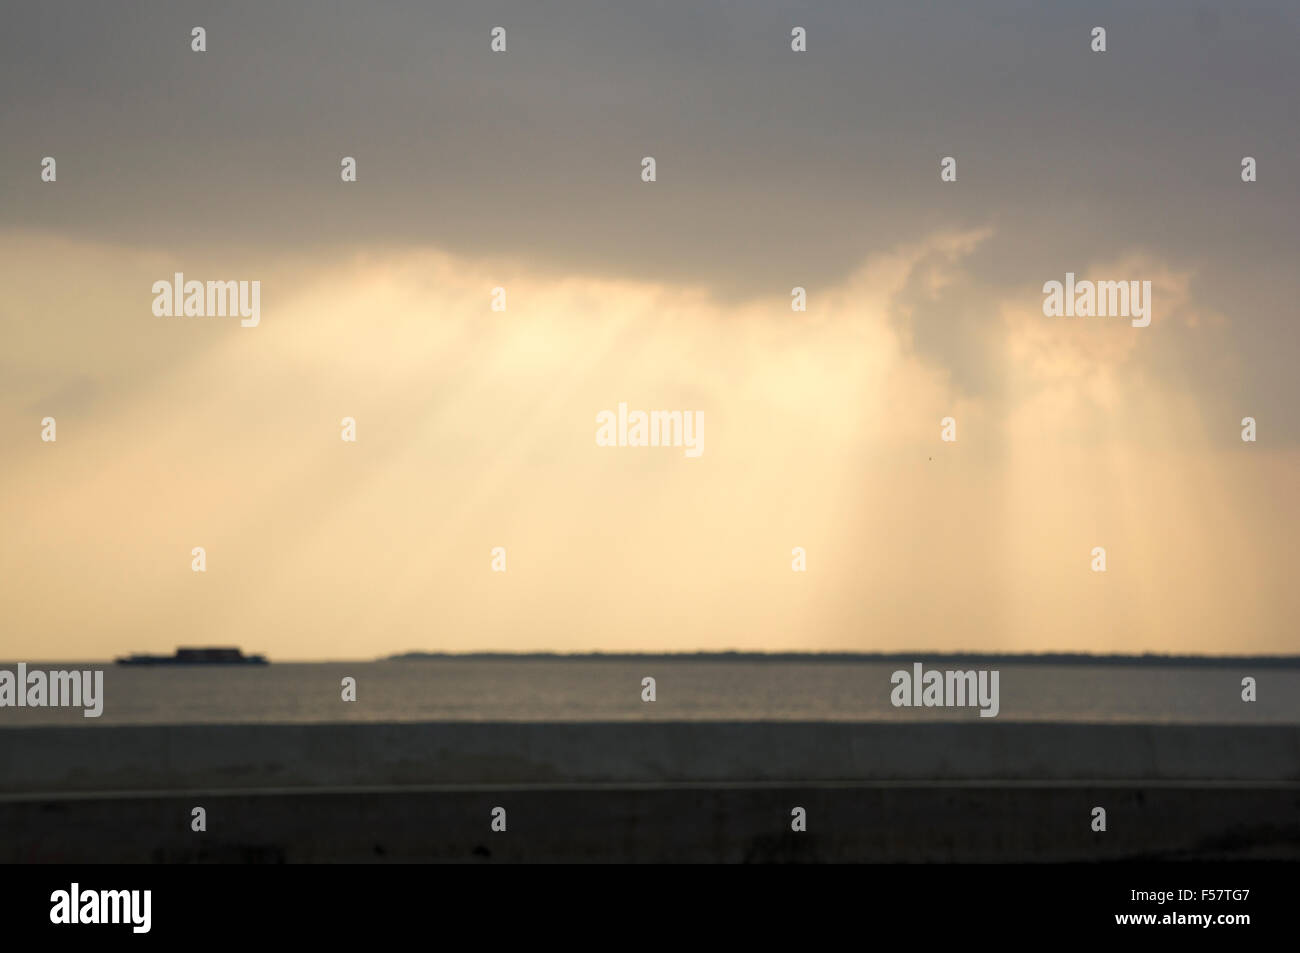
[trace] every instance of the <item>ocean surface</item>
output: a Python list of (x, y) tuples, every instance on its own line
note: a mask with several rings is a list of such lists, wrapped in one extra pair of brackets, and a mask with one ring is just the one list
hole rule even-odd
[[(104, 663), (28, 662), (31, 669), (96, 669), (104, 671), (104, 710), (100, 719), (84, 719), (80, 709), (0, 708), (0, 728), (52, 724), (122, 724), (471, 721), (758, 720), (843, 721), (977, 720), (978, 708), (894, 708), (890, 702), (892, 672), (912, 667), (902, 663), (823, 661), (713, 661), (647, 657), (643, 659), (430, 659), (345, 663), (274, 663), (268, 666), (204, 667), (122, 667)], [(1239, 664), (1212, 666), (935, 662), (927, 668), (997, 668), (999, 675), (999, 720), (1067, 722), (1200, 723), (1300, 723), (1300, 669)], [(1249, 674), (1257, 680), (1257, 702), (1241, 701), (1241, 679)], [(340, 682), (347, 675), (357, 680), (357, 701), (342, 702)], [(655, 677), (657, 701), (642, 702), (642, 678)]]

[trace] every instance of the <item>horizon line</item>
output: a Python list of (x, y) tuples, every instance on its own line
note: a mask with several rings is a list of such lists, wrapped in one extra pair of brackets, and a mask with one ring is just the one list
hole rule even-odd
[[(280, 660), (278, 664), (374, 663), (390, 661), (504, 659), (527, 660), (604, 660), (673, 659), (707, 661), (800, 661), (891, 662), (935, 660), (981, 660), (1038, 663), (1067, 662), (1173, 664), (1262, 664), (1300, 666), (1300, 654), (1225, 655), (1156, 653), (1095, 653), (1079, 651), (1023, 652), (964, 650), (916, 650), (901, 651), (858, 651), (852, 650), (798, 651), (725, 650), (667, 651), (530, 651), (484, 650), (469, 651), (411, 650), (372, 657), (292, 658)], [(28, 665), (39, 663), (62, 663), (115, 664), (116, 659), (46, 658), (24, 661)], [(25, 660), (0, 661), (0, 665), (12, 665)], [(268, 653), (258, 652), (267, 655), (268, 662), (277, 663)]]

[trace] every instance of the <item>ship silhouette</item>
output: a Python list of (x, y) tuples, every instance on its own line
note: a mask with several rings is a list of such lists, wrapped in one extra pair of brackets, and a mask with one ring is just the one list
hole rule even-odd
[(237, 647), (181, 647), (171, 656), (152, 655), (139, 653), (116, 658), (117, 665), (262, 665), (269, 664), (265, 656), (260, 654), (246, 655)]

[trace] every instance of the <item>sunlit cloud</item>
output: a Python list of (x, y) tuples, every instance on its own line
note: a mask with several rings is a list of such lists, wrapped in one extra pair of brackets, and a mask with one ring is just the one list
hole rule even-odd
[[(523, 261), (467, 258), (428, 248), (340, 255), (329, 261), (260, 256), (204, 258), (11, 234), (0, 252), (17, 267), (4, 315), (14, 343), (6, 363), (3, 427), (11, 452), (0, 478), (6, 649), (20, 656), (98, 656), (198, 642), (235, 642), (282, 658), (367, 657), (408, 648), (459, 650), (937, 649), (1222, 651), (1232, 649), (1284, 650), (1297, 599), (1280, 568), (1286, 530), (1300, 529), (1300, 513), (1275, 503), (1292, 457), (1252, 446), (1251, 468), (1212, 438), (1192, 380), (1167, 372), (1152, 341), (1216, 333), (1216, 315), (1195, 307), (1188, 275), (1146, 255), (1099, 264), (1097, 272), (1151, 277), (1157, 307), (1151, 328), (1043, 317), (1037, 288), (1006, 288), (981, 336), (1003, 386), (991, 394), (964, 393), (943, 364), (916, 348), (908, 318), (916, 293), (939, 295), (970, 280), (970, 262), (992, 231), (945, 231), (868, 259), (837, 286), (810, 288), (807, 313), (791, 312), (788, 296), (730, 301), (713, 288), (551, 272)], [(259, 278), (264, 287), (260, 327), (151, 314), (149, 286), (183, 266), (186, 272)], [(702, 412), (704, 452), (595, 446), (596, 413), (619, 404)], [(1116, 569), (1100, 577), (1087, 569), (1091, 547), (1104, 544)], [(37, 422), (46, 412), (59, 417), (59, 443), (40, 443)], [(75, 283), (49, 283), (51, 259), (80, 276)], [(190, 548), (207, 548), (209, 572), (190, 573)], [(489, 572), (489, 551), (508, 549), (509, 572)], [(809, 572), (790, 572), (792, 546), (808, 550)], [(956, 418), (958, 441), (940, 442), (940, 419)], [(357, 443), (339, 440), (342, 417), (357, 419)], [(489, 309), (493, 288), (506, 288), (506, 311)]]

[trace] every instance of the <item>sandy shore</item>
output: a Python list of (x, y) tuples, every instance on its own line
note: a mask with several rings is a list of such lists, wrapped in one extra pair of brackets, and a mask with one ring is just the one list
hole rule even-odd
[[(1264, 858), (1300, 860), (1300, 726), (1191, 726), (1002, 724), (688, 723), (459, 723), (442, 724), (150, 726), (28, 728), (0, 730), (0, 862), (90, 862), (641, 861), (1023, 861)], [(1107, 831), (1092, 830), (1092, 811), (1100, 805), (1107, 810)], [(491, 811), (506, 809), (507, 831), (492, 831)], [(206, 810), (207, 831), (191, 830), (193, 808)], [(791, 830), (794, 808), (805, 810), (807, 831)]]
[(322, 787), (430, 785), (859, 781), (1196, 781), (1300, 782), (1300, 726), (1081, 725), (971, 722), (954, 724), (743, 722), (459, 723), (130, 726), (83, 726), (4, 729), (0, 734), (0, 795), (24, 794)]

